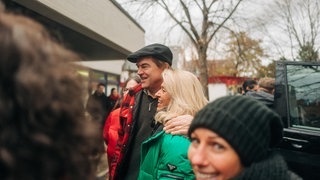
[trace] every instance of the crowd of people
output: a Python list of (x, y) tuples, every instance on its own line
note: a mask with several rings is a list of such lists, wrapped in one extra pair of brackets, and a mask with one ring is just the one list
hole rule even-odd
[(87, 112), (88, 112), (93, 119), (98, 122), (103, 126), (105, 123), (106, 118), (108, 117), (111, 112), (112, 111), (120, 106), (119, 102), (120, 98), (120, 96), (116, 88), (112, 88), (109, 96), (106, 96), (105, 91), (105, 84), (103, 83), (98, 83), (96, 89), (93, 94), (90, 95), (87, 102), (86, 107)]
[[(110, 96), (105, 96), (105, 84), (98, 84), (96, 90), (85, 103), (82, 79), (76, 72), (77, 66), (71, 62), (82, 58), (59, 44), (52, 38), (42, 25), (26, 17), (9, 13), (0, 6), (0, 149), (0, 179), (8, 180), (23, 179), (59, 179), (63, 180), (82, 179), (94, 180), (99, 154), (105, 150), (101, 146), (102, 137), (107, 147), (109, 170), (108, 179), (270, 179), (288, 180), (301, 178), (289, 170), (283, 158), (273, 150), (282, 139), (283, 130), (280, 118), (273, 110), (274, 78), (264, 78), (257, 82), (251, 80), (243, 84), (244, 95), (222, 97), (208, 103), (200, 83), (196, 76), (184, 70), (171, 69), (173, 54), (167, 46), (160, 44), (148, 45), (130, 54), (127, 59), (138, 66), (137, 76), (131, 77), (127, 80), (120, 97), (115, 88), (111, 90)], [(85, 115), (87, 110), (92, 118)], [(108, 99), (113, 101), (108, 104)]]

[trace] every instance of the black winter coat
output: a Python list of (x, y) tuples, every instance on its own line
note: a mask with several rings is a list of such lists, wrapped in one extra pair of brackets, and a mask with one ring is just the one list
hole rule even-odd
[(259, 162), (251, 164), (249, 167), (245, 167), (243, 171), (240, 175), (235, 178), (237, 180), (303, 180), (299, 176), (289, 170), (282, 156), (276, 153), (271, 153), (268, 158)]

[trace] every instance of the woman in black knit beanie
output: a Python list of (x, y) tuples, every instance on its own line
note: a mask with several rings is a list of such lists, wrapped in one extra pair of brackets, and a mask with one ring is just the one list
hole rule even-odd
[(278, 154), (271, 149), (280, 142), (282, 138), (282, 125), (279, 116), (274, 112), (261, 103), (251, 97), (241, 96), (227, 96), (218, 99), (206, 106), (197, 113), (188, 131), (188, 135), (192, 142), (188, 152), (188, 157), (191, 162), (193, 169), (197, 179), (265, 179), (280, 180), (301, 179), (288, 169), (284, 159)]

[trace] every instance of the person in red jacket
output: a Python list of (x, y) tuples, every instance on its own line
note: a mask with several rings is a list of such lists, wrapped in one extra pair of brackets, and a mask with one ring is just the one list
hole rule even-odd
[[(114, 160), (115, 155), (118, 155), (116, 150), (117, 142), (119, 135), (118, 137), (118, 132), (120, 128), (119, 118), (120, 108), (117, 108), (110, 113), (105, 122), (104, 128), (103, 131), (103, 137), (104, 141), (107, 146), (107, 155), (109, 167), (109, 176), (113, 174), (114, 174), (115, 168), (116, 167), (114, 163), (112, 163), (113, 158)], [(138, 85), (141, 81), (140, 77), (138, 76), (132, 76), (124, 83), (124, 87), (122, 91), (124, 97), (128, 92), (129, 90), (130, 89)]]

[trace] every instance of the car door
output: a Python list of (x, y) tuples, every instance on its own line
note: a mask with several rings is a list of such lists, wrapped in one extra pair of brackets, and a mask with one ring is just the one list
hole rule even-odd
[(285, 158), (288, 164), (289, 168), (305, 179), (320, 179), (320, 62), (297, 62), (281, 61), (276, 63), (275, 94), (275, 109), (281, 117), (284, 125), (284, 135), (283, 140), (278, 149)]

